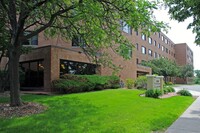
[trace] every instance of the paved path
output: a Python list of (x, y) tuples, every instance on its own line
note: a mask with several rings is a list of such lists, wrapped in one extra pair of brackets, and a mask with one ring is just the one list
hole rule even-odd
[(189, 90), (192, 94), (194, 96), (200, 96), (200, 85), (178, 85), (173, 88), (177, 91), (178, 91), (182, 89), (184, 89)]
[[(166, 133), (200, 133), (200, 97), (198, 97), (194, 102), (179, 118), (167, 129)], [(189, 90), (192, 94), (196, 96), (200, 96), (200, 86), (198, 85), (187, 86), (183, 85), (185, 86), (179, 86), (175, 87), (176, 92), (177, 91), (183, 88)]]

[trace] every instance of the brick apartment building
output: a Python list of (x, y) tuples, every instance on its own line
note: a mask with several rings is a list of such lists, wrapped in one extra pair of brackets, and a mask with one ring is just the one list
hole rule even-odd
[[(193, 52), (188, 46), (186, 43), (180, 43), (175, 45), (176, 56), (175, 57), (177, 58), (175, 58), (178, 65), (183, 66), (187, 64), (194, 66), (193, 65)], [(193, 80), (194, 79), (189, 77), (187, 78), (184, 80), (185, 79), (176, 78), (176, 83), (191, 83)]]
[[(112, 75), (113, 70), (107, 67), (99, 66), (90, 62), (87, 57), (82, 51), (78, 45), (78, 44), (73, 41), (74, 40), (66, 42), (61, 39), (47, 39), (42, 33), (37, 36), (35, 36), (28, 40), (27, 45), (31, 45), (36, 48), (30, 53), (21, 56), (20, 61), (20, 66), (25, 73), (25, 81), (20, 85), (23, 87), (40, 88), (46, 91), (51, 91), (51, 81), (59, 78), (63, 74), (67, 73), (74, 74), (89, 74)], [(163, 57), (176, 61), (181, 65), (187, 64), (188, 61), (193, 65), (193, 55), (191, 50), (186, 44), (180, 45), (175, 45), (165, 34), (161, 33), (155, 33), (148, 37), (138, 32), (132, 31), (131, 27), (127, 26), (122, 27), (123, 34), (135, 45), (135, 49), (130, 52), (131, 60), (126, 60), (110, 51), (114, 64), (121, 67), (123, 69), (117, 74), (124, 80), (127, 78), (131, 78), (135, 79), (139, 75), (151, 74), (151, 68), (143, 66), (140, 64), (142, 61), (146, 61), (158, 58)], [(187, 47), (185, 52), (182, 47)], [(182, 50), (179, 55), (179, 50)], [(182, 60), (187, 61), (185, 62), (181, 62)], [(180, 55), (184, 53), (186, 55)]]

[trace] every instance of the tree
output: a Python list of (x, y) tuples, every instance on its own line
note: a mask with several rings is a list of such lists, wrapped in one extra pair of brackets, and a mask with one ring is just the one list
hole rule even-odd
[(181, 66), (180, 68), (180, 72), (178, 76), (179, 77), (184, 79), (185, 81), (187, 77), (193, 77), (194, 73), (193, 68), (193, 66), (188, 64), (184, 66)]
[(176, 63), (175, 62), (175, 61), (170, 60), (166, 58), (161, 58), (157, 59), (151, 60), (147, 62), (143, 62), (142, 64), (146, 66), (148, 66), (152, 68), (152, 73), (155, 74), (164, 76), (165, 81), (165, 83), (168, 76), (170, 77), (174, 77), (178, 75), (179, 71), (179, 69)]
[(200, 70), (195, 70), (196, 77), (200, 79)]
[(196, 78), (195, 76), (194, 83), (196, 84), (200, 84), (200, 70), (195, 70)]
[[(10, 95), (11, 106), (18, 106), (22, 105), (19, 90), (20, 85), (19, 82), (19, 60), (21, 53), (22, 44), (28, 39), (42, 32), (49, 36), (54, 37), (58, 35), (66, 39), (71, 39), (76, 36), (79, 36), (84, 39), (87, 48), (82, 47), (85, 53), (92, 55), (93, 59), (98, 59), (95, 55), (104, 48), (112, 48), (116, 52), (127, 58), (127, 49), (133, 46), (122, 34), (120, 30), (121, 25), (120, 20), (123, 24), (127, 24), (136, 30), (140, 28), (143, 33), (149, 34), (149, 32), (161, 31), (158, 29), (163, 28), (163, 23), (155, 21), (152, 15), (153, 11), (156, 7), (156, 3), (145, 0), (138, 0), (134, 1), (130, 0), (78, 0), (36, 0), (32, 1), (14, 0), (0, 0), (0, 9), (5, 12), (6, 24), (8, 25), (10, 37), (10, 41), (8, 47), (9, 67)], [(118, 52), (122, 50), (123, 52)]]
[(5, 16), (5, 12), (1, 9), (0, 10), (0, 21), (1, 19), (0, 24), (0, 64), (2, 60), (2, 59), (6, 54), (7, 50), (7, 46), (9, 42), (9, 33), (6, 23), (7, 20), (6, 19), (4, 16)]
[[(0, 11), (0, 21), (1, 19), (0, 24), (0, 65), (2, 62), (3, 57), (7, 56), (7, 51), (9, 40), (10, 36), (9, 38), (9, 33), (6, 23), (5, 13), (1, 8)], [(1, 68), (0, 71), (0, 92), (3, 92), (7, 84), (8, 78), (7, 65), (5, 65), (5, 68)]]
[(188, 26), (188, 28), (192, 28), (193, 29), (193, 33), (196, 33), (196, 37), (195, 41), (197, 45), (200, 45), (200, 28), (199, 30), (200, 24), (200, 11), (199, 13), (200, 5), (200, 1), (198, 0), (164, 0), (165, 4), (169, 7), (169, 13), (173, 19), (178, 20), (180, 23), (188, 18), (192, 17), (193, 18), (193, 22), (191, 22)]

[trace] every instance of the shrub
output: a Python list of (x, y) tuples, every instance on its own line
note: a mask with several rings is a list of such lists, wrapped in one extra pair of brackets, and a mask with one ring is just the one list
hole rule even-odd
[(137, 89), (144, 88), (146, 89), (147, 87), (147, 77), (145, 76), (139, 76), (135, 81), (134, 85)]
[(120, 83), (119, 85), (120, 80), (119, 77), (115, 76), (109, 76), (108, 85), (107, 87), (111, 89), (121, 88), (120, 87)]
[(165, 94), (172, 92), (175, 92), (175, 89), (174, 88), (170, 86), (167, 86), (163, 88), (164, 95)]
[(160, 89), (154, 89), (154, 98), (157, 98), (162, 95), (162, 93)]
[(196, 84), (200, 84), (200, 78), (197, 78), (197, 76), (194, 80), (195, 85)]
[(126, 79), (126, 86), (128, 89), (132, 89), (134, 86), (134, 80), (130, 78)]
[(66, 75), (63, 75), (59, 78), (63, 79), (72, 80), (78, 81), (85, 82), (88, 80), (84, 77), (83, 77), (76, 75), (68, 74), (64, 74)]
[(165, 85), (173, 85), (173, 83), (171, 82), (166, 82)]
[(118, 88), (120, 87), (119, 84), (119, 77), (115, 76), (108, 76), (92, 75), (80, 75), (78, 76), (83, 77), (90, 81), (90, 82), (95, 84), (95, 90), (110, 89)]
[(153, 97), (154, 95), (154, 90), (152, 89), (150, 89), (146, 91), (145, 94), (146, 97)]
[(71, 80), (59, 79), (60, 80), (55, 80), (52, 82), (52, 86), (55, 91), (59, 91), (61, 93), (68, 93), (81, 92), (90, 91), (94, 89), (95, 85), (93, 83), (86, 81), (88, 82), (80, 82), (75, 80)]
[(53, 91), (57, 91), (61, 93), (66, 93), (83, 92), (97, 90), (117, 88), (119, 88), (119, 78), (115, 76), (108, 76), (90, 75), (71, 75), (67, 74), (60, 77), (62, 78), (57, 80), (52, 81), (52, 85)]
[(192, 95), (188, 90), (184, 89), (182, 90), (180, 90), (176, 93), (179, 94), (182, 96), (192, 96)]
[(146, 97), (150, 97), (157, 98), (162, 94), (160, 89), (150, 89), (146, 91), (145, 94)]

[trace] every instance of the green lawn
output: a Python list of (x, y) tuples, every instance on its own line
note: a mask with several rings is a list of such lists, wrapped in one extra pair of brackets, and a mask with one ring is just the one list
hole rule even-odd
[[(138, 95), (144, 92), (143, 91), (133, 90), (124, 90), (121, 89), (117, 90), (108, 90), (95, 92), (57, 96), (26, 95), (22, 97), (26, 101), (31, 101), (38, 102), (44, 104), (48, 106), (48, 110), (41, 114), (34, 115), (25, 117), (14, 118), (10, 119), (4, 119), (0, 118), (0, 132), (19, 133), (46, 133), (44, 132), (53, 133), (58, 133), (62, 132), (73, 133), (97, 133), (141, 133), (147, 133), (153, 131), (159, 130), (163, 130), (170, 126), (184, 111), (194, 100), (193, 98), (189, 97), (184, 97), (178, 96), (166, 99), (157, 99), (141, 97)], [(5, 99), (1, 99), (0, 102), (5, 102)]]

